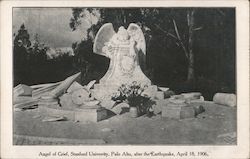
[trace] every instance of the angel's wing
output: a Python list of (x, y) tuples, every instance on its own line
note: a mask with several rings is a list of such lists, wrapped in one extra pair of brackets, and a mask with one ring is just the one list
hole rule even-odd
[(144, 55), (146, 55), (146, 44), (144, 35), (141, 29), (137, 24), (133, 23), (131, 23), (128, 28), (127, 30), (130, 36), (131, 37), (135, 40), (137, 44), (136, 47), (139, 52), (141, 50)]
[(137, 24), (131, 23), (128, 28), (127, 30), (131, 38), (132, 38), (136, 41), (136, 45), (137, 53), (138, 54), (140, 67), (141, 67), (144, 72), (146, 68), (146, 44), (144, 35), (141, 29)]
[(99, 30), (95, 38), (93, 47), (93, 51), (94, 53), (102, 55), (107, 56), (105, 52), (103, 52), (103, 47), (104, 47), (106, 42), (109, 42), (112, 37), (115, 33), (112, 23), (107, 23), (103, 25)]

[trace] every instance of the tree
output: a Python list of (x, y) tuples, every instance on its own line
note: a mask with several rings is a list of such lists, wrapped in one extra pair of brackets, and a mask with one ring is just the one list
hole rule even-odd
[(14, 41), (14, 45), (23, 46), (27, 48), (31, 45), (30, 38), (29, 40), (30, 36), (28, 32), (26, 28), (25, 30), (25, 26), (23, 23), (20, 27), (20, 30), (19, 28), (18, 33), (15, 37)]
[[(182, 48), (186, 58), (187, 58), (188, 62), (187, 77), (187, 81), (190, 82), (194, 80), (195, 79), (194, 64), (194, 60), (193, 43), (194, 25), (194, 16), (195, 10), (193, 9), (188, 9), (187, 12), (187, 20), (188, 34), (187, 45), (185, 45), (185, 41), (183, 41), (179, 33), (177, 25), (174, 19), (173, 20), (173, 24), (175, 29), (176, 35), (176, 37), (175, 37), (178, 41), (179, 44)], [(198, 30), (197, 28), (196, 30)]]
[(34, 39), (34, 41), (31, 46), (28, 50), (29, 55), (32, 61), (36, 64), (42, 63), (47, 60), (47, 50), (50, 48), (44, 44), (45, 43), (40, 42), (40, 38), (38, 34), (36, 32)]
[(13, 57), (14, 61), (13, 63), (14, 81), (14, 85), (16, 85), (25, 81), (25, 77), (27, 73), (27, 66), (28, 54), (27, 49), (30, 47), (31, 43), (29, 37), (30, 37), (28, 32), (25, 28), (24, 24), (23, 23), (20, 27), (20, 28), (17, 35), (14, 34), (14, 40)]

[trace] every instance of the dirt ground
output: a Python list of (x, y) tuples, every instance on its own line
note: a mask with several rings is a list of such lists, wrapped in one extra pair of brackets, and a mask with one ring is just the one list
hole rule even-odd
[(193, 105), (201, 105), (205, 108), (205, 112), (194, 118), (179, 120), (164, 118), (159, 114), (150, 118), (145, 116), (143, 116), (136, 118), (131, 118), (128, 113), (118, 115), (96, 123), (84, 123), (69, 121), (46, 122), (42, 122), (43, 116), (39, 117), (39, 113), (36, 108), (35, 110), (18, 111), (14, 112), (14, 122), (13, 124), (14, 134), (23, 135), (45, 137), (67, 138), (74, 139), (103, 139), (108, 145), (138, 145), (142, 144), (153, 145), (188, 145), (192, 144), (197, 145), (214, 145), (237, 144), (236, 136), (230, 138), (226, 135), (229, 134), (236, 133), (236, 108), (235, 108), (214, 104), (210, 102), (204, 102), (200, 103), (196, 103)]

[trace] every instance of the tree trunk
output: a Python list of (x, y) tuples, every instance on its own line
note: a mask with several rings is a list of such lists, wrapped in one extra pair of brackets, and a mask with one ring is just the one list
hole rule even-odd
[(187, 81), (193, 81), (195, 77), (194, 68), (194, 61), (193, 44), (193, 37), (194, 21), (194, 9), (190, 10), (189, 10), (187, 14), (188, 27), (189, 31), (188, 48), (188, 70)]

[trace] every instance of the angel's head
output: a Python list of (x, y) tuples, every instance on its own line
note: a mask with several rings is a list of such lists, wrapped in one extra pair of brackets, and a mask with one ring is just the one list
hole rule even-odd
[(121, 41), (125, 41), (129, 39), (129, 35), (127, 30), (122, 26), (121, 26), (118, 31), (117, 33), (118, 37), (118, 40)]

